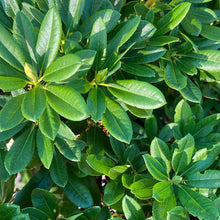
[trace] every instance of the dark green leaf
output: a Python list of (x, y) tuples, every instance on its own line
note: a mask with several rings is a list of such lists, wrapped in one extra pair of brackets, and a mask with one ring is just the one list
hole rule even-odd
[(6, 181), (8, 180), (10, 176), (6, 169), (4, 165), (4, 162), (7, 151), (3, 150), (0, 150), (0, 180), (2, 181)]
[(27, 207), (29, 208), (25, 208), (21, 211), (24, 213), (27, 213), (29, 216), (31, 220), (40, 220), (38, 219), (43, 220), (48, 220), (50, 218), (47, 214), (40, 210), (33, 207), (34, 208), (30, 207)]
[(16, 205), (12, 204), (10, 204), (4, 203), (6, 204), (1, 204), (0, 207), (0, 216), (1, 220), (7, 220), (11, 219), (15, 216), (20, 214), (20, 207)]

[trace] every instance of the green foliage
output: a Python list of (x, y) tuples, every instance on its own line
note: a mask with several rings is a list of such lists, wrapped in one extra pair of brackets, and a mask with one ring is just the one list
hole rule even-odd
[[(160, 220), (189, 219), (193, 216), (199, 219), (215, 220), (220, 218), (220, 105), (220, 37), (220, 7), (217, 1), (210, 0), (171, 1), (75, 0), (0, 0), (0, 7), (0, 219), (22, 219), (95, 220), (119, 219), (138, 220), (151, 219)], [(21, 178), (20, 185), (16, 176)]]

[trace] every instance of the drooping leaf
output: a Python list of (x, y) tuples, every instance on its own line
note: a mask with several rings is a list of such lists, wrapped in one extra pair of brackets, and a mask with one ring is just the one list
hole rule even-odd
[(166, 103), (165, 99), (162, 93), (155, 87), (145, 82), (132, 80), (119, 80), (112, 83), (108, 84), (108, 90), (121, 101), (132, 106), (139, 108), (149, 109), (153, 109), (158, 108), (162, 106)]
[(44, 189), (41, 189), (37, 188), (33, 190), (31, 196), (32, 202), (34, 207), (44, 212), (53, 219), (58, 215), (58, 210), (57, 199), (54, 194)]
[(53, 62), (52, 63), (46, 70), (43, 77), (43, 80), (49, 82), (53, 82), (62, 81), (69, 78), (75, 74), (79, 69), (82, 63), (81, 62), (81, 58), (74, 54), (70, 54), (63, 56), (60, 58), (59, 58)]
[(46, 92), (50, 106), (58, 113), (64, 117), (71, 120), (76, 121), (82, 120), (87, 118), (88, 116), (88, 109), (85, 102), (83, 98), (78, 92), (73, 89), (72, 88), (60, 85), (49, 85), (47, 88), (47, 92)]
[(53, 158), (54, 149), (53, 142), (47, 137), (42, 134), (40, 130), (38, 130), (37, 133), (36, 144), (39, 157), (43, 164), (48, 170), (50, 166)]
[(90, 90), (87, 101), (88, 106), (90, 114), (92, 115), (92, 117), (95, 122), (99, 121), (102, 117), (102, 116), (106, 109), (106, 105), (105, 96), (102, 90), (100, 89), (95, 87)]
[(62, 25), (61, 22), (59, 15), (55, 8), (51, 8), (46, 14), (42, 23), (40, 29), (36, 45), (36, 51), (37, 55), (38, 67), (41, 71), (42, 72), (44, 72), (49, 65), (50, 65), (57, 55), (60, 44), (62, 31), (61, 30)]
[(178, 188), (178, 195), (180, 200), (182, 204), (190, 214), (199, 218), (202, 219), (212, 220), (213, 218), (215, 219), (218, 215), (218, 211), (216, 207), (213, 203), (212, 201), (198, 193), (186, 187), (182, 186)]
[(26, 167), (32, 158), (34, 151), (35, 147), (34, 138), (35, 132), (33, 128), (29, 128), (31, 129), (28, 129), (17, 137), (14, 142), (12, 146), (7, 154), (5, 158), (5, 166), (9, 174), (14, 174), (20, 171)]
[(54, 140), (59, 130), (61, 121), (60, 120), (59, 115), (48, 105), (47, 104), (45, 109), (39, 118), (39, 127), (42, 133), (47, 137), (53, 140)]
[(145, 216), (143, 211), (140, 205), (136, 200), (131, 197), (126, 195), (123, 199), (122, 201), (122, 205), (123, 211), (125, 215), (128, 220), (137, 220), (135, 219), (144, 220), (145, 218)]
[(27, 119), (31, 121), (36, 121), (40, 116), (44, 110), (46, 106), (46, 97), (45, 92), (42, 88), (36, 87), (26, 93), (23, 100), (21, 108), (23, 116)]
[(25, 95), (22, 95), (15, 97), (10, 100), (5, 104), (0, 113), (0, 132), (11, 129), (15, 127), (21, 123), (23, 119), (23, 116), (21, 110), (21, 106), (24, 96)]
[(56, 149), (54, 152), (54, 153), (51, 165), (49, 169), (50, 171), (50, 175), (55, 184), (63, 188), (67, 183), (68, 177), (64, 159)]
[(112, 136), (121, 141), (128, 143), (131, 141), (132, 135), (132, 129), (131, 122), (128, 116), (123, 108), (116, 102), (107, 97), (106, 96), (106, 101), (107, 107), (105, 112), (102, 117), (102, 122), (105, 127), (110, 133)]

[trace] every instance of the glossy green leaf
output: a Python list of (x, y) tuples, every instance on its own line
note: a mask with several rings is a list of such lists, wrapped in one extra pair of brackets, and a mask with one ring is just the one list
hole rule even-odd
[(186, 178), (184, 178), (184, 180), (188, 185), (199, 188), (219, 188), (220, 186), (220, 171), (218, 170), (208, 170), (203, 173), (205, 174), (198, 173), (194, 173), (186, 176)]
[(167, 181), (163, 181), (163, 182), (156, 183), (153, 188), (153, 197), (159, 202), (161, 202), (167, 199), (172, 196), (174, 189), (173, 191), (173, 187), (171, 183)]
[(200, 103), (202, 99), (202, 94), (199, 88), (188, 78), (187, 79), (187, 83), (186, 87), (185, 87), (179, 91), (184, 98), (192, 102), (196, 103)]
[(111, 160), (108, 158), (104, 156), (91, 154), (87, 157), (87, 160), (86, 160), (91, 167), (96, 171), (102, 173), (106, 175), (108, 175), (109, 170), (116, 165), (115, 164), (112, 160)]
[(175, 7), (169, 12), (159, 20), (156, 27), (157, 27), (157, 31), (156, 31), (155, 35), (161, 35), (166, 33), (171, 30), (172, 30), (184, 19), (190, 8), (191, 4), (189, 2), (185, 2), (180, 4)]
[(86, 185), (83, 184), (77, 177), (72, 174), (69, 173), (68, 177), (68, 181), (66, 186), (64, 188), (64, 192), (71, 202), (80, 207), (85, 208), (91, 207), (93, 204), (93, 199), (91, 194), (89, 190)]
[(131, 64), (127, 62), (126, 62), (122, 64), (122, 68), (124, 71), (136, 76), (145, 77), (154, 77), (155, 75), (155, 71), (149, 67), (145, 65), (133, 64)]
[(126, 217), (126, 219), (131, 220), (137, 220), (135, 219), (144, 220), (145, 218), (145, 216), (143, 211), (140, 205), (136, 200), (131, 197), (126, 195), (123, 199), (122, 201), (122, 205), (123, 211)]
[(10, 65), (2, 61), (1, 60), (0, 67), (0, 76), (3, 77), (8, 77), (13, 78), (11, 77), (19, 78), (25, 80), (26, 80), (26, 77), (24, 73), (17, 70)]
[(104, 192), (104, 196), (103, 198), (105, 203), (109, 206), (110, 206), (116, 203), (123, 197), (125, 192), (125, 188), (122, 186), (120, 182), (113, 181), (109, 183), (105, 186)]
[(134, 106), (138, 108), (151, 109), (158, 108), (162, 106), (166, 103), (165, 99), (162, 93), (155, 87), (145, 82), (132, 80), (119, 80), (112, 83), (108, 84), (108, 90), (121, 101), (127, 104)]
[(179, 40), (179, 38), (172, 36), (161, 36), (157, 37), (151, 38), (150, 43), (151, 46), (162, 46), (176, 42), (180, 41)]
[(4, 203), (6, 204), (1, 204), (0, 207), (0, 217), (2, 220), (6, 220), (11, 219), (15, 216), (20, 214), (20, 207), (16, 205), (12, 204)]
[(174, 208), (169, 211), (168, 210), (167, 216), (167, 220), (190, 220), (189, 216), (188, 215), (186, 210), (181, 206), (177, 206)]
[(139, 180), (134, 182), (133, 184), (132, 182), (130, 189), (131, 187), (131, 192), (138, 198), (142, 200), (146, 200), (152, 197), (153, 189), (152, 191), (153, 186), (155, 183), (155, 181), (153, 179), (143, 178)]
[(8, 92), (23, 88), (26, 86), (27, 82), (25, 80), (18, 78), (14, 77), (10, 77), (0, 76), (0, 87), (4, 92)]
[(156, 137), (155, 137), (151, 143), (150, 148), (151, 156), (158, 160), (160, 163), (165, 165), (166, 167), (167, 173), (168, 175), (171, 169), (170, 160), (169, 149), (166, 143), (162, 140)]
[(53, 158), (54, 149), (53, 142), (48, 138), (42, 134), (40, 130), (38, 130), (37, 133), (36, 144), (39, 157), (44, 166), (45, 166), (48, 170), (50, 166)]
[(23, 116), (21, 110), (21, 106), (24, 96), (25, 95), (22, 95), (15, 97), (10, 100), (5, 104), (0, 113), (0, 132), (11, 129), (15, 127), (21, 123), (23, 119)]
[(85, 102), (83, 98), (78, 92), (73, 89), (72, 88), (60, 85), (51, 85), (47, 87), (47, 92), (46, 92), (49, 104), (55, 111), (64, 117), (71, 120), (75, 121), (79, 121), (88, 118), (88, 109)]
[[(10, 176), (5, 167), (4, 164), (5, 157), (7, 153), (8, 152), (4, 150), (0, 150), (0, 180), (2, 181), (6, 181), (8, 180)], [(2, 198), (1, 199), (2, 201)]]
[(6, 14), (10, 17), (14, 18), (17, 12), (19, 12), (19, 8), (18, 1), (16, 0), (3, 0), (1, 1), (2, 7), (3, 7)]
[(121, 141), (128, 143), (131, 141), (132, 135), (132, 129), (131, 122), (128, 116), (123, 108), (116, 102), (107, 97), (106, 98), (106, 102), (107, 106), (106, 110), (101, 119), (104, 126), (109, 132), (112, 136)]
[(45, 92), (42, 88), (36, 87), (35, 87), (25, 94), (22, 104), (22, 106), (21, 108), (23, 116), (27, 119), (31, 121), (36, 121), (40, 116), (44, 110), (46, 106), (46, 97)]
[(167, 173), (165, 168), (158, 160), (147, 154), (145, 154), (144, 156), (143, 154), (144, 161), (148, 170), (152, 176), (156, 179), (160, 181), (163, 181), (168, 179)]
[(95, 70), (96, 70), (100, 69), (105, 61), (107, 50), (107, 32), (106, 27), (101, 17), (99, 17), (95, 22), (93, 25), (93, 27), (92, 31), (90, 35), (89, 48), (93, 50), (97, 51), (95, 60), (93, 65)]
[(56, 138), (55, 143), (57, 148), (60, 152), (65, 157), (69, 160), (74, 161), (80, 161), (81, 157), (81, 152), (84, 148), (85, 147), (85, 143), (83, 141), (79, 140), (70, 140), (58, 138)]
[(218, 211), (213, 202), (208, 199), (197, 192), (194, 191), (186, 187), (182, 186), (178, 188), (178, 194), (180, 201), (189, 213), (201, 219), (211, 220), (214, 218), (215, 220), (218, 215)]
[(103, 21), (106, 26), (107, 32), (108, 32), (114, 28), (117, 23), (120, 16), (120, 13), (114, 10), (110, 9), (105, 9), (107, 10), (101, 10), (97, 12), (90, 17), (79, 27), (79, 31), (82, 33), (83, 37), (86, 37), (92, 30), (92, 28), (94, 23), (99, 17), (102, 18)]
[(148, 46), (143, 49), (141, 49), (137, 51), (133, 51), (131, 50), (127, 52), (123, 59), (127, 62), (138, 64), (143, 64), (150, 63), (157, 60), (163, 56), (166, 52), (166, 49), (162, 47), (158, 47)]
[(63, 139), (74, 140), (76, 139), (76, 137), (72, 130), (67, 126), (64, 122), (60, 121), (60, 124), (57, 136)]
[(55, 58), (58, 52), (60, 45), (62, 31), (61, 30), (62, 26), (60, 18), (58, 13), (55, 8), (51, 8), (46, 14), (42, 23), (40, 29), (36, 45), (36, 50), (37, 56), (38, 66), (42, 73), (46, 70), (46, 69), (52, 62)]
[(125, 105), (126, 107), (129, 111), (130, 112), (134, 115), (140, 118), (146, 118), (151, 115), (153, 110), (151, 109), (145, 109), (139, 108), (126, 104)]
[(156, 220), (162, 220), (167, 219), (168, 213), (168, 211), (172, 210), (177, 204), (176, 201), (175, 196), (173, 193), (171, 197), (167, 199), (162, 202), (159, 202), (155, 200), (153, 204), (153, 215)]
[(187, 78), (185, 74), (180, 71), (177, 65), (169, 61), (166, 67), (165, 76), (165, 81), (169, 87), (170, 87), (177, 90), (183, 89), (187, 84)]
[(57, 199), (55, 196), (55, 195), (44, 189), (41, 189), (37, 188), (33, 190), (31, 196), (32, 202), (34, 207), (44, 212), (53, 219), (58, 215), (58, 210)]
[(185, 172), (185, 175), (189, 175), (199, 171), (200, 172), (204, 171), (205, 170), (211, 166), (217, 158), (218, 155), (219, 157), (220, 149), (220, 145), (218, 144), (216, 145), (214, 145), (213, 148), (212, 148), (208, 150), (205, 148), (202, 149), (198, 151), (197, 152), (194, 156), (193, 159), (194, 163), (191, 164)]
[(22, 209), (23, 214), (24, 213), (27, 213), (29, 216), (31, 220), (34, 219), (32, 220), (37, 220), (39, 219), (44, 220), (48, 220), (50, 217), (44, 212), (40, 210), (33, 207), (30, 207)]
[(202, 29), (202, 25), (200, 21), (195, 18), (197, 17), (195, 17), (190, 13), (189, 12), (183, 20), (181, 24), (184, 30), (188, 33), (193, 36), (198, 36), (200, 33)]
[(69, 54), (64, 56), (63, 56), (60, 58), (59, 58), (53, 62), (52, 63), (46, 70), (43, 77), (43, 80), (49, 82), (53, 82), (62, 81), (69, 78), (75, 74), (79, 69), (81, 65), (81, 60), (77, 55), (73, 54)]
[(5, 158), (5, 166), (9, 174), (14, 174), (20, 171), (26, 167), (32, 158), (34, 151), (35, 147), (34, 138), (35, 132), (33, 128), (29, 129), (28, 129), (17, 137), (14, 142), (12, 146), (7, 154)]
[(106, 109), (106, 105), (105, 96), (102, 90), (98, 88), (95, 87), (90, 90), (87, 100), (87, 102), (90, 114), (91, 114), (94, 121), (97, 122), (102, 118), (102, 116)]
[(1, 25), (0, 26), (0, 57), (9, 64), (13, 67), (18, 70), (23, 71), (24, 68), (25, 58), (23, 54), (22, 50), (13, 38), (5, 28)]
[(59, 115), (48, 105), (47, 104), (45, 109), (39, 118), (39, 127), (42, 133), (47, 137), (53, 140), (54, 140), (59, 130), (61, 121), (60, 120)]
[(31, 65), (34, 70), (35, 74), (37, 73), (37, 66), (36, 53), (35, 49), (37, 40), (36, 33), (34, 29), (34, 27), (28, 18), (24, 13), (20, 12), (18, 12), (15, 17), (15, 19), (13, 27), (13, 36), (19, 44), (24, 54), (25, 54), (26, 62)]
[(130, 166), (124, 165), (120, 165), (113, 167), (109, 170), (108, 175), (112, 180), (115, 180), (125, 172), (129, 167)]
[(52, 162), (49, 169), (50, 171), (50, 175), (54, 183), (59, 186), (63, 188), (67, 183), (68, 178), (67, 171), (65, 164), (64, 158), (62, 157), (58, 151), (54, 151), (54, 156), (53, 154)]

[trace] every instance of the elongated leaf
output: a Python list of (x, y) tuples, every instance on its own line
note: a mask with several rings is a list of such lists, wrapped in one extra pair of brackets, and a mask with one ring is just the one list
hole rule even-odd
[(181, 95), (186, 99), (192, 102), (196, 103), (200, 103), (202, 99), (202, 94), (199, 88), (188, 78), (187, 79), (187, 84), (185, 88), (184, 86), (184, 88), (180, 90)]
[(162, 93), (155, 87), (145, 82), (138, 81), (132, 80), (119, 80), (115, 82), (108, 84), (108, 90), (115, 96), (120, 100), (127, 104), (134, 106), (138, 108), (151, 109), (158, 108), (162, 106), (166, 103), (165, 99)]
[(168, 179), (167, 175), (166, 170), (164, 167), (158, 160), (147, 154), (143, 155), (144, 160), (147, 168), (151, 175), (156, 179), (160, 181), (163, 181)]
[(146, 118), (151, 115), (153, 110), (149, 109), (145, 109), (139, 108), (126, 104), (125, 105), (126, 107), (129, 111), (130, 112), (134, 115), (140, 118)]
[(47, 93), (48, 101), (51, 107), (58, 113), (64, 117), (71, 120), (75, 121), (79, 121), (87, 118), (88, 116), (88, 109), (84, 100), (82, 96), (72, 88), (59, 85), (51, 85), (47, 87)]
[(157, 201), (161, 202), (169, 198), (173, 193), (173, 187), (171, 183), (167, 181), (163, 181), (163, 182), (156, 183), (153, 188), (153, 196)]
[(25, 80), (18, 78), (14, 77), (10, 77), (0, 76), (0, 88), (5, 92), (16, 91), (14, 90), (20, 89), (25, 87), (27, 83)]
[(35, 71), (34, 73), (36, 74), (37, 72), (37, 67), (36, 52), (35, 50), (37, 38), (36, 35), (34, 28), (34, 27), (28, 18), (24, 13), (20, 12), (19, 11), (16, 15), (15, 20), (13, 27), (13, 36), (19, 44), (19, 45), (23, 51), (24, 55), (25, 53), (26, 62), (32, 66)]
[(30, 219), (36, 220), (39, 219), (44, 220), (48, 220), (50, 217), (44, 212), (40, 210), (33, 207), (30, 207), (22, 209), (22, 213), (27, 213), (29, 215)]
[(31, 196), (32, 202), (34, 207), (44, 212), (53, 219), (58, 215), (58, 209), (57, 200), (55, 196), (56, 195), (54, 195), (48, 191), (44, 189), (41, 189), (37, 188), (33, 190)]
[(25, 74), (17, 70), (10, 65), (6, 63), (2, 60), (1, 59), (0, 68), (0, 76), (7, 77), (12, 77), (19, 78), (25, 80), (26, 80), (26, 78)]
[(128, 52), (126, 54), (123, 59), (127, 62), (138, 64), (143, 64), (150, 63), (157, 60), (163, 56), (166, 52), (166, 49), (162, 47), (158, 47), (148, 46), (143, 49), (137, 51), (133, 51), (131, 50)]
[(174, 151), (172, 159), (172, 164), (173, 168), (176, 173), (177, 174), (183, 172), (190, 163), (193, 155), (195, 142), (194, 143), (194, 139), (192, 135), (189, 134), (187, 135), (177, 142), (178, 146)]
[(179, 69), (177, 65), (173, 64), (172, 62), (168, 62), (167, 67), (166, 65), (165, 77), (165, 81), (169, 87), (170, 87), (177, 90), (183, 89), (187, 84), (187, 79), (186, 75), (182, 73)]
[(99, 17), (95, 22), (93, 25), (93, 28), (90, 37), (89, 48), (93, 50), (97, 51), (96, 56), (94, 63), (94, 69), (97, 70), (102, 66), (105, 61), (107, 49), (107, 32), (106, 27), (102, 19), (102, 18)]
[(45, 91), (42, 89), (37, 87), (30, 90), (30, 91), (26, 93), (22, 103), (22, 108), (21, 108), (23, 116), (27, 119), (32, 121), (36, 121), (40, 116), (44, 110), (46, 106), (46, 98)]
[(203, 24), (202, 27), (201, 35), (206, 38), (213, 41), (220, 41), (219, 36), (220, 32), (220, 28), (215, 26), (207, 25)]
[(83, 208), (87, 208), (92, 206), (93, 204), (93, 199), (91, 194), (86, 185), (83, 184), (77, 177), (72, 174), (69, 173), (68, 177), (68, 181), (67, 184), (64, 189), (64, 192), (66, 195), (70, 200), (72, 202), (76, 205)]
[(53, 142), (48, 138), (42, 134), (40, 130), (39, 131), (38, 129), (37, 134), (36, 144), (39, 157), (43, 164), (48, 170), (50, 166), (53, 158), (54, 149)]
[(20, 171), (26, 167), (32, 158), (34, 151), (35, 147), (34, 138), (35, 133), (33, 129), (33, 128), (29, 129), (28, 129), (16, 138), (11, 148), (7, 154), (5, 158), (5, 166), (9, 174), (14, 174)]
[(43, 80), (49, 82), (54, 82), (61, 81), (67, 79), (75, 74), (79, 69), (81, 65), (81, 60), (77, 55), (73, 54), (68, 54), (58, 59), (51, 64), (46, 70), (43, 77)]
[(220, 186), (220, 171), (218, 170), (206, 170), (204, 174), (196, 173), (189, 175), (185, 176), (187, 177), (183, 180), (187, 182), (186, 183), (194, 187), (201, 188), (219, 188)]
[(23, 71), (25, 60), (25, 58), (21, 49), (16, 42), (4, 27), (0, 24), (0, 57), (5, 61), (16, 69), (22, 71)]
[(81, 157), (81, 152), (84, 148), (85, 147), (85, 143), (83, 141), (79, 140), (65, 140), (60, 138), (56, 138), (55, 145), (56, 143), (56, 146), (60, 152), (65, 157), (69, 160), (74, 161), (80, 161)]
[(10, 17), (14, 18), (17, 13), (19, 12), (19, 8), (18, 1), (16, 0), (2, 0), (1, 3), (3, 7), (6, 14)]
[(46, 69), (52, 62), (55, 58), (57, 54), (60, 44), (62, 31), (61, 30), (62, 25), (61, 22), (59, 15), (55, 8), (51, 8), (46, 14), (42, 23), (40, 29), (37, 41), (36, 48), (38, 64), (39, 69), (40, 69), (43, 73)]
[(21, 106), (24, 96), (25, 95), (22, 95), (15, 97), (10, 100), (5, 104), (0, 113), (0, 131), (3, 131), (11, 129), (15, 127), (21, 123), (23, 119), (23, 116), (21, 112)]
[(53, 140), (54, 140), (59, 130), (60, 124), (60, 119), (58, 114), (48, 105), (47, 105), (44, 111), (39, 118), (39, 127), (42, 133), (49, 138)]
[(162, 202), (159, 202), (155, 200), (153, 204), (153, 215), (156, 220), (162, 220), (167, 219), (168, 211), (169, 211), (175, 207), (176, 205), (176, 201), (175, 196), (173, 193), (171, 197), (167, 199)]
[[(6, 181), (8, 180), (10, 176), (6, 169), (5, 168), (4, 163), (5, 157), (7, 153), (8, 152), (4, 150), (0, 150), (0, 180), (2, 181)], [(1, 194), (1, 202), (4, 202), (2, 197), (3, 197)], [(3, 192), (2, 195), (4, 192), (3, 190)]]
[(161, 35), (166, 33), (169, 31), (174, 29), (184, 18), (188, 12), (190, 8), (191, 4), (189, 2), (185, 2), (178, 5), (169, 12), (159, 20), (156, 27), (157, 27), (157, 31), (156, 31), (155, 35)]
[(140, 22), (140, 17), (136, 17), (132, 19), (131, 19), (124, 23), (120, 30), (116, 33), (116, 35), (112, 38), (108, 44), (107, 52), (107, 56), (108, 62), (112, 56), (115, 51), (117, 52), (118, 48), (120, 48), (134, 33), (138, 26)]
[(107, 10), (101, 10), (97, 12), (90, 17), (79, 27), (79, 31), (82, 33), (83, 37), (86, 37), (92, 30), (93, 25), (96, 20), (100, 17), (101, 17), (103, 21), (106, 26), (107, 32), (108, 32), (114, 28), (117, 23), (120, 16), (120, 13), (114, 10), (110, 9), (105, 9)]
[(6, 220), (11, 219), (15, 216), (20, 214), (20, 207), (16, 205), (12, 204), (4, 203), (6, 204), (1, 204), (0, 207), (0, 217), (2, 220)]
[(162, 140), (156, 137), (155, 137), (151, 143), (150, 147), (150, 151), (152, 156), (153, 157), (158, 160), (161, 164), (165, 164), (167, 172), (168, 175), (169, 173), (171, 168), (170, 161), (169, 149), (166, 143)]
[(126, 195), (123, 199), (122, 201), (122, 205), (123, 211), (125, 215), (128, 220), (137, 220), (135, 219), (144, 220), (145, 218), (145, 216), (143, 211), (140, 205), (136, 200), (131, 197)]
[(190, 189), (183, 186), (182, 186), (178, 188), (178, 195), (180, 200), (182, 204), (187, 210), (190, 213), (194, 216), (195, 216), (201, 219), (212, 220), (213, 218), (215, 219), (218, 215), (218, 211), (214, 204), (209, 199)]
[(50, 169), (50, 175), (54, 183), (59, 186), (63, 188), (67, 183), (68, 178), (67, 171), (65, 164), (64, 159), (60, 154), (58, 151), (54, 151), (54, 153), (51, 165), (49, 171)]
[(91, 114), (93, 119), (95, 122), (99, 121), (102, 117), (102, 116), (106, 109), (106, 105), (105, 96), (101, 89), (97, 88), (94, 88), (90, 90), (87, 101), (90, 114)]
[(220, 150), (220, 145), (218, 144), (216, 145), (214, 145), (212, 149), (208, 150), (205, 148), (199, 151), (195, 154), (193, 158), (194, 162), (194, 163), (191, 164), (187, 170), (186, 168), (185, 174), (188, 175), (192, 174), (198, 171), (201, 172), (205, 170), (209, 167), (210, 167), (213, 162), (217, 159), (217, 156), (219, 156)]
[(128, 116), (122, 107), (116, 102), (107, 97), (106, 96), (106, 101), (107, 107), (105, 112), (102, 117), (102, 122), (105, 127), (110, 133), (112, 136), (121, 141), (128, 143), (131, 141), (132, 135), (132, 129), (131, 122)]
[(113, 181), (109, 183), (105, 186), (104, 192), (104, 196), (103, 198), (105, 203), (109, 206), (110, 206), (116, 203), (123, 197), (125, 192), (125, 188), (122, 186), (120, 182)]
[(115, 164), (112, 160), (111, 160), (108, 158), (104, 156), (91, 154), (87, 157), (87, 160), (86, 160), (91, 167), (98, 172), (102, 173), (106, 175), (108, 175), (109, 170), (116, 165)]
[(180, 41), (179, 40), (179, 38), (172, 36), (161, 36), (157, 37), (151, 38), (150, 44), (153, 46), (162, 46), (176, 42)]
[(183, 20), (181, 24), (184, 30), (188, 33), (194, 36), (198, 36), (200, 33), (202, 29), (202, 25), (200, 21), (195, 18), (197, 17), (195, 17), (189, 12)]
[(76, 138), (75, 134), (73, 132), (64, 122), (60, 121), (60, 124), (58, 132), (58, 137), (65, 139), (71, 140), (75, 140)]

